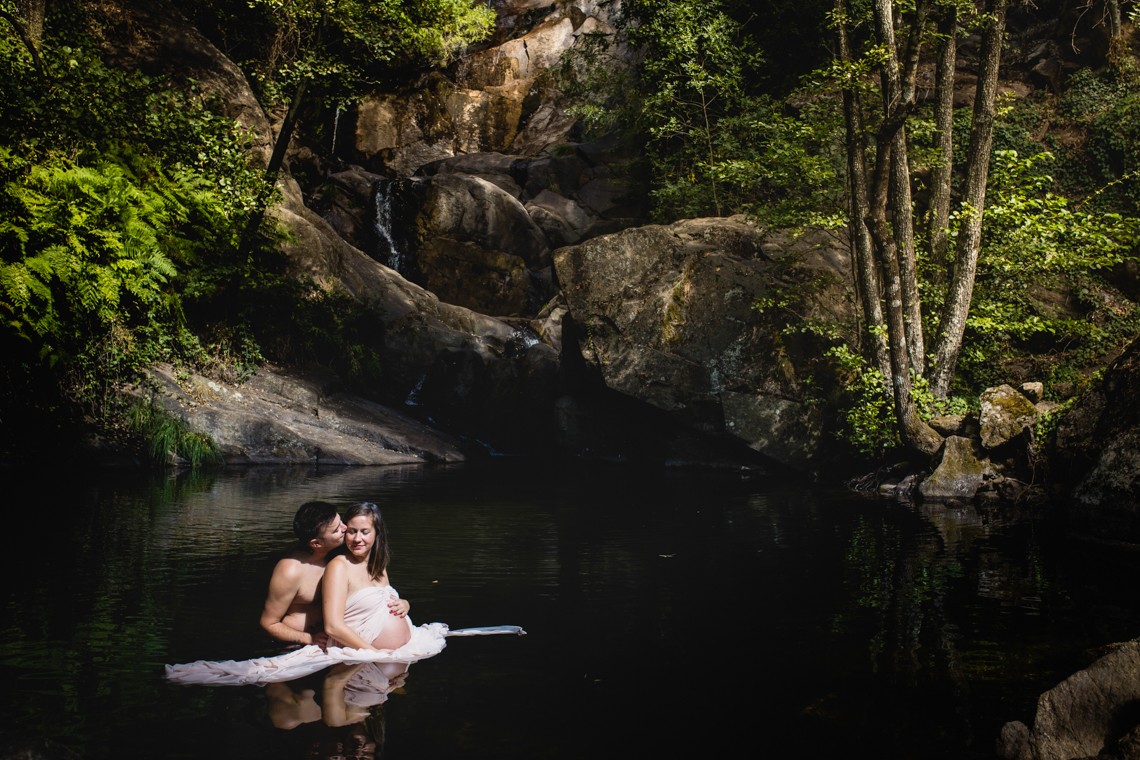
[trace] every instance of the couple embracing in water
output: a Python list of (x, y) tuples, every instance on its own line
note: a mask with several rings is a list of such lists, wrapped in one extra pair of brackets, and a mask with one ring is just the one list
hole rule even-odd
[(407, 614), (411, 605), (392, 588), (388, 574), (390, 554), (387, 533), (379, 508), (374, 503), (362, 502), (352, 505), (342, 519), (334, 506), (325, 502), (313, 501), (301, 505), (294, 518), (293, 529), (299, 545), (277, 563), (272, 574), (260, 621), (262, 628), (280, 642), (305, 645), (315, 644), (325, 650), (330, 645), (358, 649), (395, 650), (408, 643), (413, 629)]
[(165, 666), (166, 678), (173, 683), (227, 685), (278, 683), (303, 677), (337, 663), (412, 663), (438, 654), (445, 647), (445, 637), (497, 634), (526, 634), (520, 626), (506, 625), (450, 630), (446, 624), (436, 622), (414, 626), (408, 616), (409, 604), (392, 588), (388, 574), (389, 552), (387, 533), (378, 506), (369, 502), (356, 503), (347, 510), (342, 521), (334, 506), (320, 502), (308, 502), (298, 510), (293, 526), (300, 545), (276, 564), (260, 621), (263, 628), (281, 642), (302, 645), (280, 655), (247, 660), (199, 661)]

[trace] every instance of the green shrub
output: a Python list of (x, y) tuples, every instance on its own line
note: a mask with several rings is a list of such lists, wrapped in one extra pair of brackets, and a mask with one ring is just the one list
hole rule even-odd
[(184, 420), (173, 416), (144, 401), (138, 401), (131, 408), (128, 415), (131, 432), (141, 440), (144, 451), (155, 465), (164, 465), (170, 462), (172, 456), (179, 458), (195, 469), (205, 465), (221, 462), (221, 453), (216, 443), (209, 437), (190, 430)]

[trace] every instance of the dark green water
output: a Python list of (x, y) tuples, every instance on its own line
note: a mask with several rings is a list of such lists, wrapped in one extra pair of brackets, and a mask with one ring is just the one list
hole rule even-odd
[[(291, 514), (306, 499), (379, 502), (392, 535), (392, 582), (412, 604), (412, 620), (462, 626), (521, 624), (527, 637), (452, 638), (441, 655), (412, 665), (405, 683), (367, 721), (383, 758), (533, 758), (702, 757), (722, 754), (785, 758), (989, 758), (1003, 722), (1031, 719), (1037, 695), (1092, 659), (1101, 645), (1140, 635), (1140, 590), (1134, 582), (1138, 559), (1054, 537), (1046, 523), (993, 514), (923, 510), (787, 483), (602, 468), (549, 469), (509, 460), (446, 469), (244, 470), (195, 477), (151, 478), (132, 473), (7, 473), (13, 495), (5, 512), (16, 545), (0, 597), (0, 740), (47, 739), (83, 758), (332, 758), (352, 738), (316, 719), (286, 730), (269, 717), (276, 698), (261, 687), (173, 686), (162, 679), (162, 664), (200, 659), (244, 659), (278, 651), (256, 625), (268, 575), (278, 552), (289, 543)], [(305, 704), (320, 711), (321, 676), (289, 687), (316, 692)]]

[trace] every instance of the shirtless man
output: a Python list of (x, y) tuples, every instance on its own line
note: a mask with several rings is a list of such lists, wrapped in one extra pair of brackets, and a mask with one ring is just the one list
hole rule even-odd
[(323, 502), (306, 502), (298, 509), (293, 522), (293, 530), (300, 544), (276, 564), (270, 579), (269, 589), (260, 620), (261, 627), (277, 640), (294, 644), (327, 646), (327, 637), (324, 633), (319, 594), (321, 582), (330, 553), (343, 545), (346, 528), (334, 506)]

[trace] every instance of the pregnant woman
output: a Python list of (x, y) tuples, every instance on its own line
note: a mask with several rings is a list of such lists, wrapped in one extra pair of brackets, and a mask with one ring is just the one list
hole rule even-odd
[(359, 502), (346, 511), (345, 554), (335, 557), (326, 568), (321, 585), (325, 631), (331, 639), (327, 649), (311, 644), (278, 656), (238, 661), (199, 661), (164, 666), (167, 680), (179, 684), (239, 685), (291, 681), (338, 663), (411, 663), (436, 655), (444, 648), (446, 637), (498, 634), (525, 635), (520, 626), (492, 626), (450, 630), (446, 624), (435, 622), (414, 627), (407, 615), (409, 605), (390, 585), (387, 570), (389, 555), (386, 531), (378, 507), (371, 502)]
[(387, 534), (378, 506), (369, 502), (362, 502), (352, 506), (345, 514), (345, 554), (337, 556), (327, 565), (322, 583), (323, 610), (326, 632), (332, 641), (330, 645), (358, 649), (395, 650), (408, 643), (414, 629), (407, 615), (410, 604), (401, 598), (390, 584), (387, 570), (390, 556)]

